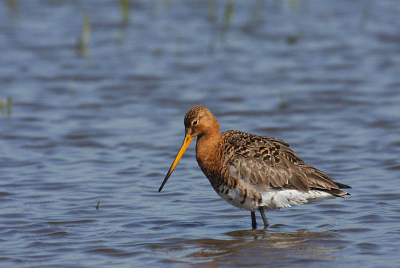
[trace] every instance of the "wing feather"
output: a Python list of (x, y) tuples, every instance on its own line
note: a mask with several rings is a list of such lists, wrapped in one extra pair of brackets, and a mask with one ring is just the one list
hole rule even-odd
[(230, 154), (225, 157), (225, 161), (227, 162), (229, 175), (240, 179), (256, 188), (262, 190), (273, 188), (282, 189), (280, 188), (296, 189), (301, 191), (308, 192), (310, 188), (331, 191), (332, 194), (341, 196), (348, 193), (337, 189), (350, 187), (344, 184), (334, 182), (333, 179), (321, 171), (307, 164), (294, 153), (284, 141), (268, 137), (259, 136), (239, 131), (228, 131), (223, 133), (227, 146), (230, 146), (229, 150)]

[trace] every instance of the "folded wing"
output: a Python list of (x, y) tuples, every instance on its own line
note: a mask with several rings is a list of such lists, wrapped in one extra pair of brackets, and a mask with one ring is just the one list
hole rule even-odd
[(259, 136), (239, 131), (228, 131), (224, 133), (228, 148), (225, 149), (226, 155), (225, 160), (227, 163), (229, 175), (237, 178), (251, 185), (261, 191), (267, 191), (270, 189), (294, 189), (306, 192), (310, 190), (319, 190), (326, 191), (336, 196), (342, 196), (348, 193), (338, 188), (351, 188), (350, 186), (336, 182), (325, 173), (307, 164), (294, 153), (284, 141), (268, 137)]

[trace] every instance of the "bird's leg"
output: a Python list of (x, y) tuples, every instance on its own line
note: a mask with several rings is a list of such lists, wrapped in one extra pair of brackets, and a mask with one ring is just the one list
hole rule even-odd
[(254, 229), (258, 228), (257, 227), (256, 219), (255, 214), (255, 212), (253, 211), (251, 211), (252, 226), (253, 230)]
[(267, 228), (269, 225), (268, 221), (265, 215), (264, 208), (262, 207), (260, 207), (259, 210), (263, 220), (264, 224), (264, 228)]

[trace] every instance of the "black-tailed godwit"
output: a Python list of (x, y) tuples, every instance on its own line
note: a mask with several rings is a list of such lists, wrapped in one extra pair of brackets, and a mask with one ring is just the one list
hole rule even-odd
[(336, 182), (323, 172), (307, 164), (294, 153), (284, 141), (274, 138), (255, 135), (240, 131), (231, 130), (221, 133), (219, 124), (217, 120), (208, 109), (202, 106), (195, 106), (187, 112), (184, 119), (185, 131), (185, 138), (179, 151), (159, 189), (160, 192), (193, 139), (197, 136), (196, 153), (196, 159), (201, 169), (209, 180), (212, 186), (219, 196), (234, 206), (251, 211), (252, 227), (256, 228), (255, 211), (260, 211), (265, 227), (269, 225), (263, 209), (269, 210), (291, 206), (333, 197), (342, 197), (349, 194), (339, 188), (351, 188), (350, 186)]

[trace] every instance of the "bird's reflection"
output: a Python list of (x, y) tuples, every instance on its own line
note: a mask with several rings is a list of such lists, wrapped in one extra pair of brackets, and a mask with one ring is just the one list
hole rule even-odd
[[(295, 232), (280, 232), (258, 229), (260, 230), (238, 230), (225, 233), (227, 239), (211, 239), (209, 238), (180, 241), (174, 251), (181, 250), (188, 251), (187, 254), (177, 254), (181, 256), (185, 255), (181, 261), (193, 264), (201, 264), (207, 266), (217, 267), (221, 265), (225, 266), (229, 264), (242, 266), (243, 265), (262, 265), (283, 266), (309, 263), (310, 265), (331, 260), (337, 258), (336, 252), (344, 247), (346, 242), (335, 236), (335, 232), (328, 231), (324, 232), (312, 232), (304, 230), (299, 230)], [(175, 246), (170, 244), (169, 251)]]

